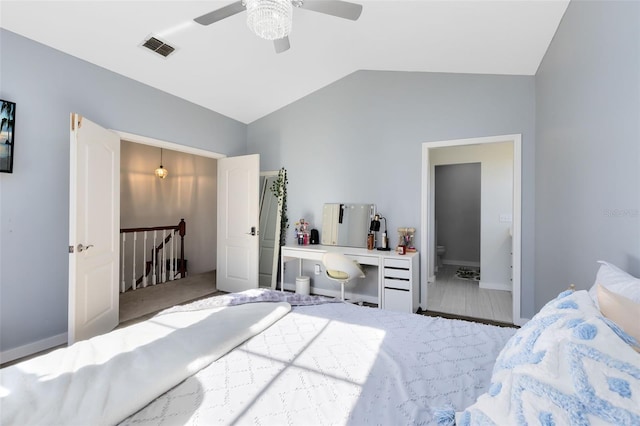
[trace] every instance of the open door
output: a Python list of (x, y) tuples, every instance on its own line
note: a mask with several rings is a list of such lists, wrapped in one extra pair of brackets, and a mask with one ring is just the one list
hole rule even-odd
[(258, 288), (259, 227), (259, 154), (246, 156), (223, 158), (218, 161), (218, 209), (217, 232), (218, 237), (217, 246), (217, 290), (229, 292), (238, 292), (250, 289)]
[(119, 307), (118, 281), (120, 184), (119, 168), (120, 156), (120, 138), (116, 134), (101, 127), (77, 114), (71, 113), (70, 157), (69, 298), (68, 323), (68, 344), (110, 331), (118, 325)]

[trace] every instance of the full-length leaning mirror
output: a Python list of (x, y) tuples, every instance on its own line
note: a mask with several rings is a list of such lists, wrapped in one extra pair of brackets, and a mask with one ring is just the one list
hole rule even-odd
[[(275, 289), (277, 281), (279, 250), (280, 250), (280, 238), (282, 207), (282, 196), (277, 196), (272, 189), (275, 185), (284, 185), (284, 170), (279, 171), (273, 171), (261, 172), (260, 177), (260, 197), (259, 234), (259, 287), (266, 287)], [(282, 194), (283, 190), (278, 192)]]
[(322, 232), (321, 241), (322, 245), (331, 245), (351, 247), (367, 247), (367, 236), (372, 218), (375, 214), (375, 204), (339, 203), (328, 203), (323, 206)]

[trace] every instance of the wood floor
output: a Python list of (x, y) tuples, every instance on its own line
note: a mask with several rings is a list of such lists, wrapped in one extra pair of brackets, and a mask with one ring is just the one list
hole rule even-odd
[(458, 278), (454, 275), (459, 266), (451, 265), (442, 265), (436, 275), (436, 282), (428, 283), (427, 302), (427, 311), (440, 312), (467, 317), (487, 319), (493, 321), (512, 324), (512, 297), (511, 292), (500, 290), (489, 290), (479, 288), (478, 282)]

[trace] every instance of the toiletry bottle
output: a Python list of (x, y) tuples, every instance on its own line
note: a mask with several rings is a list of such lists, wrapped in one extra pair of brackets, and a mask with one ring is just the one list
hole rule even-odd
[(374, 248), (374, 235), (373, 233), (369, 233), (367, 239), (367, 249), (369, 250), (373, 250)]

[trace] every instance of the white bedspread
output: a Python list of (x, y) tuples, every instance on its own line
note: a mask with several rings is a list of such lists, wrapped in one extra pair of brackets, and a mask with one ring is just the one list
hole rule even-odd
[(19, 364), (0, 370), (0, 424), (5, 425), (87, 425), (116, 424), (143, 407), (155, 398), (178, 384), (250, 337), (262, 331), (289, 312), (291, 306), (286, 303), (252, 303), (244, 305), (167, 314), (103, 335)]
[(488, 387), (493, 365), (498, 353), (516, 330), (466, 322), (433, 318), (336, 303), (313, 306), (294, 307), (290, 314), (154, 401), (142, 410), (124, 421), (124, 425), (206, 425), (229, 424), (284, 425), (342, 424), (367, 425), (434, 424), (433, 410), (449, 407), (460, 410), (473, 403)]

